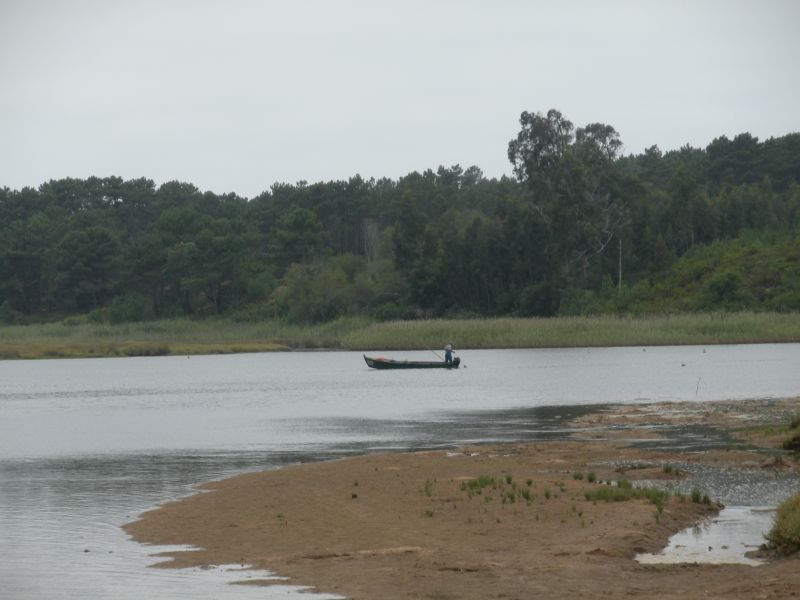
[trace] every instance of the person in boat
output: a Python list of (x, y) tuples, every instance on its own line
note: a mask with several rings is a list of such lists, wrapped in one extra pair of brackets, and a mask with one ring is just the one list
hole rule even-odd
[(444, 348), (445, 356), (445, 363), (449, 365), (453, 364), (453, 353), (454, 351), (452, 343), (448, 343)]

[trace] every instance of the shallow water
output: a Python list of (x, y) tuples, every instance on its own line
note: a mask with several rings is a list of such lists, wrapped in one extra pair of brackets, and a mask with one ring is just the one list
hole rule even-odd
[(637, 555), (636, 560), (644, 564), (678, 564), (682, 563), (715, 564), (739, 564), (758, 566), (763, 561), (747, 557), (747, 553), (758, 549), (764, 541), (764, 535), (772, 527), (775, 511), (768, 507), (732, 506), (723, 509), (717, 516), (676, 534), (670, 539), (667, 547), (659, 553)]
[(694, 563), (759, 565), (762, 561), (748, 557), (747, 553), (758, 549), (765, 541), (765, 535), (771, 529), (774, 519), (776, 506), (794, 492), (800, 491), (800, 480), (796, 474), (755, 467), (749, 470), (719, 468), (714, 466), (671, 462), (672, 466), (688, 474), (682, 480), (659, 484), (673, 492), (690, 496), (693, 489), (697, 489), (724, 505), (723, 510), (717, 515), (672, 536), (667, 545), (661, 552), (636, 556), (638, 561), (647, 564), (665, 564)]
[[(574, 432), (561, 423), (606, 403), (789, 397), (800, 389), (800, 345), (792, 345), (488, 351), (461, 352), (464, 368), (454, 371), (369, 371), (359, 353), (329, 352), (212, 356), (0, 362), (0, 598), (25, 600), (37, 598), (280, 598), (297, 595), (293, 587), (225, 586), (230, 574), (225, 568), (203, 572), (147, 569), (153, 549), (131, 542), (119, 527), (156, 504), (191, 492), (191, 484), (242, 472), (380, 450), (444, 447), (470, 442), (568, 437)], [(394, 357), (427, 359), (426, 353), (393, 353)], [(674, 431), (674, 439), (690, 439), (694, 432)]]

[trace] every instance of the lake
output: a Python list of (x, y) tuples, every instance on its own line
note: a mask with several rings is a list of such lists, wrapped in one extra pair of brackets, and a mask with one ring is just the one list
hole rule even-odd
[[(359, 352), (307, 352), (213, 356), (18, 361), (0, 361), (0, 598), (19, 600), (46, 598), (298, 598), (296, 587), (257, 588), (224, 585), (245, 576), (222, 569), (180, 571), (148, 568), (158, 548), (148, 548), (130, 541), (119, 526), (159, 503), (191, 493), (191, 484), (238, 473), (368, 452), (443, 447), (475, 442), (529, 440), (569, 436), (563, 420), (610, 403), (791, 397), (800, 391), (800, 344), (728, 346), (464, 351), (460, 370), (376, 371), (367, 368)], [(392, 358), (433, 359), (433, 353), (393, 352)]]

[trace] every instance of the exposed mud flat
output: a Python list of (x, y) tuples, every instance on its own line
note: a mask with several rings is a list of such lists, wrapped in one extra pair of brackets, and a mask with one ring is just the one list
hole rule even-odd
[[(790, 598), (800, 594), (800, 557), (770, 560), (759, 566), (747, 564), (639, 564), (636, 555), (661, 553), (673, 535), (719, 514), (714, 489), (724, 490), (723, 500), (741, 492), (730, 482), (753, 481), (748, 490), (764, 489), (777, 498), (791, 492), (799, 474), (797, 461), (776, 451), (781, 435), (777, 427), (800, 409), (796, 400), (609, 407), (597, 415), (583, 415), (571, 423), (577, 440), (467, 447), (452, 451), (370, 455), (245, 475), (201, 486), (207, 491), (153, 510), (125, 528), (138, 540), (152, 544), (190, 544), (198, 550), (171, 553), (170, 567), (191, 567), (236, 563), (266, 569), (298, 585), (351, 598), (552, 598), (579, 595), (588, 599), (630, 594), (642, 598)], [(678, 490), (697, 487), (712, 498), (709, 504), (673, 496), (660, 511), (645, 499), (611, 503), (587, 501), (585, 493), (621, 479)], [(704, 428), (704, 447), (668, 443), (693, 427)], [(782, 482), (771, 488), (763, 483), (773, 480)]]

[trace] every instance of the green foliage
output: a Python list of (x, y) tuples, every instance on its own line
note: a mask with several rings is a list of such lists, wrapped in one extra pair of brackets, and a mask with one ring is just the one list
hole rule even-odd
[(115, 297), (110, 303), (106, 311), (108, 322), (113, 323), (139, 322), (152, 320), (155, 316), (153, 313), (152, 306), (148, 299), (140, 294), (132, 293), (127, 295)]
[(783, 502), (778, 508), (774, 525), (766, 537), (771, 544), (780, 552), (784, 554), (791, 554), (800, 550), (800, 492)]
[(645, 499), (655, 505), (660, 513), (670, 496), (669, 492), (655, 488), (641, 488), (633, 487), (628, 480), (620, 480), (616, 486), (602, 486), (585, 492), (585, 498), (590, 501), (597, 502), (597, 501), (614, 502), (627, 501), (635, 499)]
[(272, 298), (278, 315), (286, 316), (291, 322), (325, 322), (340, 316), (349, 316), (367, 313), (371, 306), (391, 306), (390, 302), (381, 302), (381, 296), (388, 294), (389, 298), (398, 296), (399, 282), (388, 279), (379, 271), (372, 270), (362, 257), (346, 254), (332, 257), (316, 264), (294, 264), (284, 277), (283, 283), (275, 292)]
[(621, 141), (613, 127), (595, 122), (578, 128), (554, 108), (546, 113), (522, 112), (519, 133), (509, 144), (508, 153), (516, 178), (486, 179), (477, 167), (443, 166), (389, 180), (351, 179), (321, 183), (276, 184), (250, 201), (230, 194), (203, 193), (192, 184), (173, 181), (157, 187), (148, 179), (124, 180), (118, 177), (52, 180), (35, 189), (12, 190), (0, 187), (0, 323), (36, 323), (71, 317), (93, 322), (133, 322), (150, 319), (233, 317), (251, 323), (277, 319), (311, 324), (359, 314), (385, 323), (403, 319), (662, 314), (731, 311), (800, 312), (800, 133), (760, 141), (749, 134), (717, 138), (704, 149), (687, 147), (664, 153), (654, 146), (637, 155), (619, 156)]
[(462, 483), (461, 487), (462, 491), (467, 490), (474, 492), (479, 492), (488, 487), (495, 489), (497, 486), (497, 482), (495, 478), (485, 475), (481, 475), (477, 478), (468, 480)]

